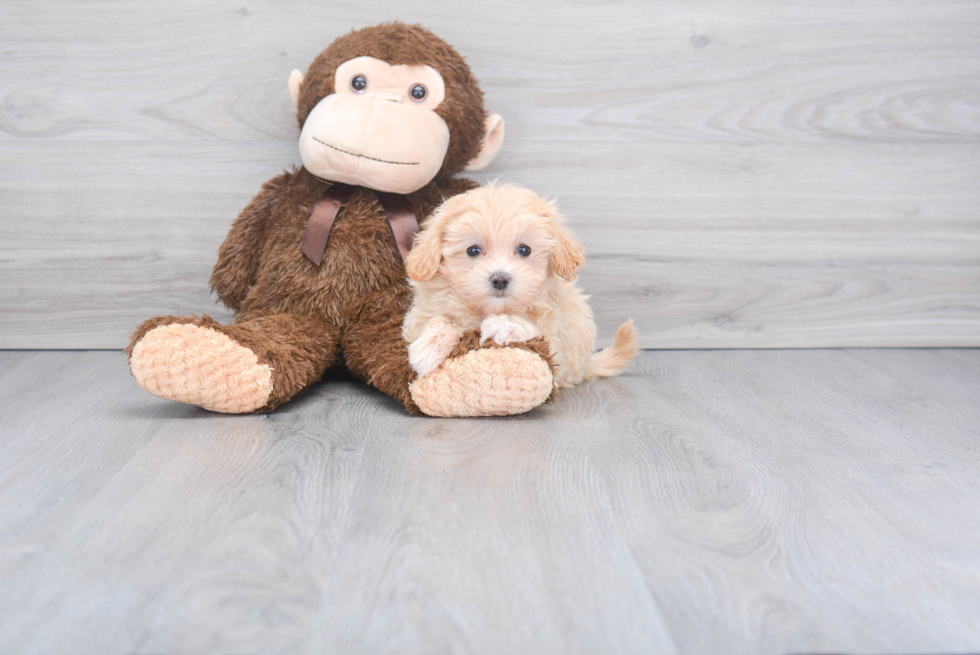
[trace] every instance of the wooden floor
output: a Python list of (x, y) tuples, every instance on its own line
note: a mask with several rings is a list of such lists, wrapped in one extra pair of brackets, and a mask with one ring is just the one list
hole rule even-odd
[(139, 390), (115, 352), (3, 352), (0, 361), (0, 620), (0, 653), (657, 653), (980, 652), (980, 350), (646, 351), (630, 374), (589, 384), (528, 415), (496, 420), (417, 420), (377, 393), (352, 381), (328, 381), (271, 416), (222, 416), (156, 399)]

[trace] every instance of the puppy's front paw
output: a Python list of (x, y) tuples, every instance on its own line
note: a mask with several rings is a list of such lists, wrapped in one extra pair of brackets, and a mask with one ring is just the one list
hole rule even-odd
[(439, 367), (453, 350), (459, 341), (461, 334), (460, 330), (445, 321), (435, 321), (425, 328), (419, 338), (409, 344), (408, 352), (410, 366), (422, 377)]
[(536, 337), (541, 336), (540, 332), (533, 324), (523, 317), (502, 314), (489, 316), (481, 323), (481, 345), (489, 339), (493, 339), (498, 345), (506, 345), (513, 342), (525, 342)]

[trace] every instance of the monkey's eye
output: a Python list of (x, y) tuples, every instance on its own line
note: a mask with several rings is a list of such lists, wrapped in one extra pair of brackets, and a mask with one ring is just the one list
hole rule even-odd
[(528, 257), (531, 253), (530, 247), (524, 244), (520, 244), (515, 251), (522, 257)]
[(366, 78), (362, 75), (358, 75), (351, 79), (350, 83), (351, 89), (357, 93), (361, 93), (367, 88), (368, 82)]
[(475, 257), (481, 254), (481, 247), (474, 245), (469, 247), (468, 247), (466, 251), (467, 255), (471, 257)]
[(414, 84), (410, 90), (410, 94), (413, 100), (420, 102), (424, 100), (427, 96), (427, 90), (425, 86), (421, 84)]

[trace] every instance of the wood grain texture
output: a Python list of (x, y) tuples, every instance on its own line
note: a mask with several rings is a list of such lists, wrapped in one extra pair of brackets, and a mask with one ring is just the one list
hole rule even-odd
[(607, 653), (977, 652), (980, 647), (980, 354), (973, 350), (648, 351), (622, 378), (592, 382), (525, 416), (487, 420), (416, 419), (376, 391), (347, 381), (328, 381), (270, 416), (226, 417), (157, 399), (136, 388), (119, 353), (0, 353), (0, 539), (0, 653), (280, 652), (285, 653)]
[(119, 348), (139, 321), (155, 314), (212, 312), (228, 318), (208, 294), (207, 277), (227, 227), (265, 179), (298, 162), (297, 130), (284, 84), (290, 70), (304, 67), (331, 39), (349, 29), (391, 18), (422, 22), (465, 53), (486, 91), (489, 107), (507, 118), (508, 138), (499, 160), (477, 180), (500, 177), (554, 196), (587, 246), (591, 261), (581, 280), (592, 296), (603, 343), (626, 314), (636, 317), (646, 347), (980, 346), (980, 4), (967, 1), (833, 0), (816, 5), (760, 0), (735, 4), (686, 1), (554, 4), (506, 0), (487, 6), (468, 4), (448, 14), (440, 3), (336, 2), (169, 3), (165, 11), (145, 3), (11, 1), (0, 8), (0, 348)]

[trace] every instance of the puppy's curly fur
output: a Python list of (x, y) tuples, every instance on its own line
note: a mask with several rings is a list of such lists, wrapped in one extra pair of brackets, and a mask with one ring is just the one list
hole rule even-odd
[(405, 262), (414, 290), (414, 300), (403, 326), (403, 335), (409, 343), (409, 360), (420, 377), (437, 368), (456, 346), (465, 330), (480, 329), (482, 342), (491, 339), (501, 345), (543, 337), (550, 343), (556, 367), (556, 385), (565, 388), (595, 377), (619, 375), (638, 353), (638, 335), (631, 319), (618, 329), (613, 346), (594, 354), (596, 327), (586, 297), (573, 281), (584, 262), (584, 252), (553, 204), (530, 191), (511, 185), (492, 184), (453, 197), (437, 208)]

